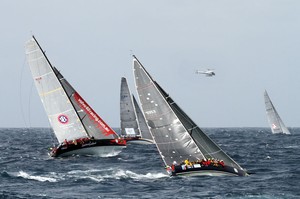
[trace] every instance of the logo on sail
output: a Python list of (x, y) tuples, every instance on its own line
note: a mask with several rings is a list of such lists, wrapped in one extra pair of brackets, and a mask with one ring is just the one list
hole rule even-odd
[(114, 135), (114, 133), (110, 128), (110, 127), (105, 124), (105, 123), (93, 110), (81, 97), (78, 93), (75, 93), (74, 96), (75, 99), (79, 105), (88, 115), (91, 120), (95, 123), (98, 128), (102, 130), (102, 132), (105, 136)]
[(58, 121), (62, 124), (67, 124), (69, 120), (67, 116), (63, 114), (62, 114), (58, 116)]
[(128, 95), (121, 95), (121, 98), (122, 100), (128, 97)]

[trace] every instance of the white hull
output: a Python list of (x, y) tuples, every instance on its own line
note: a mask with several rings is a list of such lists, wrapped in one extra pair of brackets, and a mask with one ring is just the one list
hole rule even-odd
[(63, 153), (58, 156), (61, 157), (76, 155), (93, 155), (103, 157), (110, 157), (118, 155), (122, 150), (124, 148), (126, 148), (126, 146), (97, 146), (93, 147), (90, 147), (78, 149)]

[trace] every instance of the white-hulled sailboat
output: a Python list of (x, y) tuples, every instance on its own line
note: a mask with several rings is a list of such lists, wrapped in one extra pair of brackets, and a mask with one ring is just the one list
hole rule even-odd
[(34, 36), (28, 41), (27, 40), (25, 47), (27, 60), (39, 95), (45, 110), (47, 114), (51, 125), (59, 143), (59, 145), (50, 152), (51, 157), (66, 156), (74, 154), (88, 155), (111, 156), (118, 154), (126, 145), (126, 141), (118, 136), (118, 134), (101, 119), (99, 115), (95, 112), (69, 83), (56, 68), (52, 66), (50, 62)]
[(127, 141), (132, 143), (141, 144), (153, 144), (153, 139), (151, 134), (149, 130), (142, 112), (133, 94), (131, 94), (127, 81), (125, 77), (121, 78), (120, 101), (120, 109), (121, 131), (121, 136)]
[(144, 113), (147, 123), (154, 139), (155, 143), (168, 171), (172, 175), (203, 175), (220, 176), (225, 175), (240, 176), (244, 176), (248, 175), (246, 171), (229, 156), (194, 123), (189, 117), (150, 75), (134, 55), (133, 62), (134, 72), (136, 87), (142, 109)]
[(265, 104), (267, 117), (269, 125), (270, 125), (271, 130), (273, 134), (281, 133), (286, 134), (290, 134), (290, 132), (284, 124), (274, 106), (266, 90), (265, 89), (264, 96)]

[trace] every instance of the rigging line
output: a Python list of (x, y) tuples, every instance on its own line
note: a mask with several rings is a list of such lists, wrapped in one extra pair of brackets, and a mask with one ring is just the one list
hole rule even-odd
[(26, 61), (26, 58), (24, 57), (23, 65), (21, 71), (20, 77), (19, 80), (20, 78), (19, 93), (20, 104), (21, 114), (22, 118), (26, 128), (28, 127), (25, 117), (24, 110), (23, 111), (23, 106), (22, 101), (23, 103), (22, 94), (22, 82), (24, 70), (26, 63), (25, 65)]
[(30, 115), (31, 111), (30, 113), (31, 109), (31, 98), (33, 87), (34, 82), (32, 81), (30, 90), (29, 95), (28, 110), (28, 114), (29, 126), (30, 129), (31, 125), (31, 113)]

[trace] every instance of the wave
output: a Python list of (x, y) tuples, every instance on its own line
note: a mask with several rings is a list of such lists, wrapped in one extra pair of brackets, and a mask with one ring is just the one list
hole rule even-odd
[(147, 180), (152, 180), (169, 177), (169, 175), (162, 173), (151, 173), (141, 174), (133, 172), (129, 170), (116, 169), (112, 168), (108, 168), (106, 169), (102, 169), (80, 170), (73, 170), (65, 173), (61, 173), (51, 172), (47, 174), (41, 175), (35, 175), (24, 171), (20, 171), (15, 174), (11, 174), (6, 172), (2, 172), (1, 176), (4, 177), (13, 176), (30, 180), (33, 180), (41, 182), (50, 182), (55, 183), (61, 181), (68, 180), (72, 180), (76, 181), (81, 180), (90, 180), (96, 182), (101, 182), (109, 180), (119, 180), (128, 179), (140, 181)]
[(88, 175), (86, 174), (90, 174), (98, 172), (102, 172), (105, 171), (103, 172), (112, 171), (115, 169), (111, 168), (106, 168), (108, 169), (98, 169), (82, 170), (73, 170), (66, 173), (71, 175), (76, 174), (80, 174), (80, 175), (84, 174)]
[(99, 169), (81, 170), (76, 170), (70, 171), (66, 173), (66, 177), (76, 179), (76, 180), (81, 179), (89, 179), (96, 182), (101, 182), (105, 180), (105, 178), (100, 174), (104, 172), (106, 172), (104, 173), (110, 172), (114, 169), (113, 168), (110, 168), (106, 169)]
[(118, 179), (119, 178), (130, 178), (139, 180), (150, 179), (157, 179), (169, 177), (170, 176), (164, 173), (152, 173), (142, 174), (138, 174), (128, 170), (124, 171), (125, 170), (119, 170), (115, 173), (115, 177)]
[(16, 175), (19, 177), (23, 177), (21, 178), (27, 179), (34, 180), (42, 182), (57, 182), (57, 179), (49, 177), (41, 176), (37, 176), (31, 175), (23, 171), (18, 171), (20, 172)]
[(300, 147), (300, 146), (296, 145), (289, 145), (291, 146), (287, 146), (283, 148), (290, 149), (295, 149)]
[(103, 154), (99, 156), (101, 157), (113, 157), (119, 155), (121, 153), (121, 149), (120, 151), (116, 151), (108, 153), (109, 154)]
[(1, 177), (10, 177), (9, 173), (5, 171), (2, 171), (1, 173)]
[(110, 168), (106, 169), (100, 170), (95, 169), (91, 170), (77, 170), (71, 171), (67, 173), (67, 176), (71, 178), (82, 179), (90, 179), (94, 181), (99, 182), (104, 181), (110, 179), (118, 179), (116, 180), (123, 179), (144, 180), (147, 179), (157, 179), (162, 178), (169, 177), (169, 175), (162, 173), (154, 173), (140, 174), (132, 172), (133, 171), (119, 169), (115, 170), (114, 168)]

